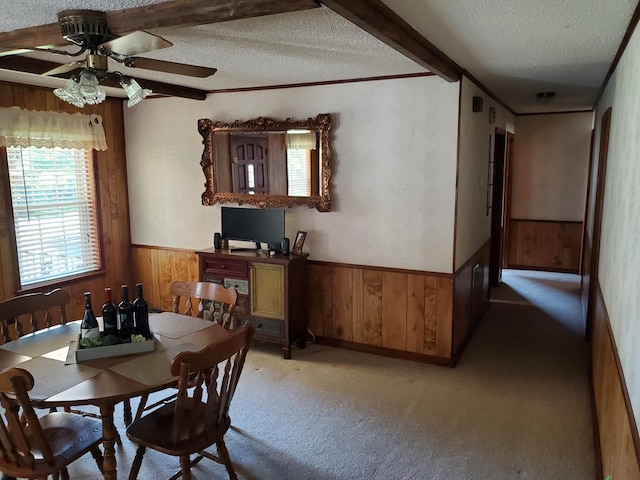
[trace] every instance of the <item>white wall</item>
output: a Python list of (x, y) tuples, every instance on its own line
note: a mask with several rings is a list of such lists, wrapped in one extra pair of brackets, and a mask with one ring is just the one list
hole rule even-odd
[(576, 221), (583, 221), (586, 197), (586, 188), (588, 177), (590, 138), (593, 121), (593, 112), (578, 112), (555, 114), (518, 116), (516, 120), (517, 138), (515, 142), (512, 173), (512, 191), (511, 218), (522, 219)]
[(380, 81), (249, 92), (212, 94), (203, 102), (172, 98), (147, 100), (125, 111), (126, 147), (132, 240), (136, 244), (198, 249), (211, 246), (213, 233), (220, 230), (219, 206), (202, 207), (200, 197), (204, 189), (204, 176), (199, 164), (203, 148), (197, 125), (198, 118), (210, 118), (221, 121), (246, 120), (259, 116), (300, 119), (330, 112), (334, 121), (331, 136), (333, 145), (332, 212), (322, 213), (302, 207), (291, 208), (286, 212), (287, 234), (292, 239), (298, 229), (308, 231), (304, 250), (315, 260), (450, 273), (452, 269), (457, 135), (458, 86), (434, 76)]
[[(469, 79), (464, 76), (461, 84), (459, 158), (458, 172), (455, 269), (459, 268), (489, 240), (491, 232), (490, 217), (486, 212), (487, 198), (487, 174), (489, 158), (493, 155), (493, 150), (496, 127), (510, 132), (514, 131), (514, 116), (490, 97)], [(479, 96), (483, 98), (483, 112), (472, 112), (472, 96)], [(489, 123), (489, 110), (492, 106), (496, 109), (496, 123)]]
[(612, 115), (605, 187), (599, 272), (599, 280), (607, 309), (636, 420), (640, 417), (640, 189), (640, 81), (640, 31), (637, 27), (597, 107), (595, 124), (597, 129), (595, 148), (597, 156), (599, 143), (599, 131), (602, 115), (608, 107), (612, 105)]

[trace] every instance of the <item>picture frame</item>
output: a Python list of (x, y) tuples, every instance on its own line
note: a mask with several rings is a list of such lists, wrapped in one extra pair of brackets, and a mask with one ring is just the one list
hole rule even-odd
[(298, 255), (302, 254), (302, 250), (307, 233), (306, 231), (298, 231), (295, 238), (293, 246), (291, 250), (291, 253)]

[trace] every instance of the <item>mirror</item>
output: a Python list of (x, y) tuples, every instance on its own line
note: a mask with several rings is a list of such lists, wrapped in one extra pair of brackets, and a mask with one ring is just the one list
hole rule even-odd
[(204, 149), (201, 164), (206, 181), (202, 201), (202, 205), (213, 205), (217, 203), (233, 203), (254, 205), (262, 208), (284, 206), (304, 205), (322, 212), (331, 211), (329, 186), (331, 174), (331, 154), (329, 144), (329, 133), (331, 126), (330, 114), (321, 114), (316, 117), (298, 121), (288, 118), (283, 121), (260, 117), (243, 122), (224, 123), (206, 119), (198, 119), (198, 129), (203, 138)]

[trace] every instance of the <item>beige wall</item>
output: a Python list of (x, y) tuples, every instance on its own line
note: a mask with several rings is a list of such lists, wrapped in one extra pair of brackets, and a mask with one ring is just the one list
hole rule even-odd
[(540, 115), (525, 115), (516, 117), (516, 136), (513, 160), (511, 218), (522, 219), (576, 221), (583, 221), (586, 196), (590, 142), (593, 114), (588, 112)]
[(199, 163), (202, 153), (202, 140), (195, 125), (199, 118), (211, 118), (222, 121), (245, 120), (261, 115), (278, 119), (313, 117), (320, 113), (331, 113), (333, 118), (331, 137), (333, 145), (334, 173), (331, 183), (334, 211), (325, 214), (301, 206), (286, 211), (287, 235), (292, 238), (298, 229), (308, 231), (304, 249), (316, 260), (451, 273), (453, 253), (458, 86), (434, 76), (344, 84), (250, 92), (213, 94), (204, 102), (172, 98), (149, 100), (125, 111), (126, 138), (132, 235), (132, 243), (198, 249), (212, 245), (212, 234), (220, 229), (219, 206), (203, 207), (200, 200), (204, 179)]
[[(485, 244), (490, 237), (490, 217), (486, 211), (488, 161), (493, 152), (495, 129), (500, 128), (510, 132), (514, 132), (514, 116), (496, 102), (470, 80), (464, 76), (461, 84), (459, 153), (456, 223), (455, 270), (459, 269), (465, 262)], [(472, 96), (483, 96), (483, 112), (472, 112)], [(489, 123), (489, 109), (492, 107), (496, 108), (496, 123)]]
[[(619, 64), (610, 80), (596, 111), (597, 140), (602, 115), (608, 107), (612, 106), (612, 114), (603, 209), (602, 234), (598, 276), (636, 420), (640, 417), (640, 274), (640, 160), (640, 69), (640, 32), (637, 27)], [(598, 155), (598, 141), (595, 141), (595, 155)]]

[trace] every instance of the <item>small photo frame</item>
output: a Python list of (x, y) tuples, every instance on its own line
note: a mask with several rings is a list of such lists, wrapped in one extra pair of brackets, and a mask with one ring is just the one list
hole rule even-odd
[(303, 231), (298, 231), (296, 235), (294, 243), (292, 248), (291, 253), (298, 255), (302, 254), (302, 249), (306, 238), (307, 232)]

